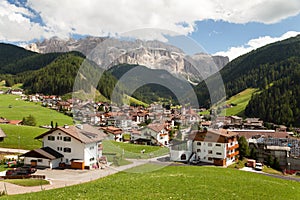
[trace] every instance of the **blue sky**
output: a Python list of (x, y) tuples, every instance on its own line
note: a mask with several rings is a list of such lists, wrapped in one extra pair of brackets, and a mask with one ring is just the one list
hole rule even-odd
[(295, 31), (300, 32), (300, 15), (296, 15), (298, 16), (291, 17), (274, 24), (266, 24), (254, 22), (250, 22), (245, 24), (227, 23), (229, 22), (219, 21), (207, 20), (196, 22), (197, 26), (197, 30), (189, 35), (191, 37), (200, 43), (208, 52), (213, 53), (226, 50), (226, 48), (233, 46), (237, 46), (245, 44), (251, 39), (258, 38), (263, 36), (280, 37), (285, 33), (289, 31)]
[[(189, 37), (203, 47), (207, 53), (228, 56), (232, 59), (266, 44), (297, 35), (300, 31), (300, 0), (254, 0), (250, 1), (230, 0), (187, 0), (183, 1), (173, 0), (164, 1), (160, 0), (153, 1), (145, 0), (91, 0), (87, 1), (77, 0), (66, 0), (62, 1), (48, 0), (1, 0), (0, 5), (0, 41), (4, 42), (24, 45), (33, 41), (41, 40), (55, 36), (62, 38), (79, 37), (87, 35), (96, 36), (109, 36), (119, 35), (127, 32), (132, 33), (137, 29), (150, 28), (162, 30), (162, 34), (143, 34), (141, 39), (156, 39), (164, 41), (171, 36), (166, 36), (165, 30), (171, 31), (173, 36), (181, 35)], [(186, 43), (177, 37), (177, 43)], [(193, 46), (184, 45), (191, 50)]]

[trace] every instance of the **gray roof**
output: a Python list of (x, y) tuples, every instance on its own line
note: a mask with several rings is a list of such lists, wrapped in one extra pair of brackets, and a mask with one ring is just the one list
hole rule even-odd
[(83, 124), (81, 128), (75, 127), (77, 126), (59, 127), (55, 128), (50, 130), (43, 134), (36, 137), (35, 139), (40, 139), (49, 134), (57, 130), (59, 130), (80, 141), (81, 142), (86, 144), (95, 142), (102, 141), (105, 137), (106, 136), (104, 132), (87, 124)]
[(20, 156), (23, 157), (31, 157), (42, 158), (46, 158), (52, 160), (59, 158), (65, 157), (62, 154), (56, 151), (49, 147), (42, 147), (44, 148), (36, 149), (32, 150)]

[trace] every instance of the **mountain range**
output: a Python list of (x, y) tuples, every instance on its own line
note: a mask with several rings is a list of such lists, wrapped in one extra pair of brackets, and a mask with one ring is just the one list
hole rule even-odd
[(216, 56), (212, 56), (204, 53), (200, 53), (190, 56), (186, 55), (182, 50), (174, 46), (158, 41), (126, 40), (103, 37), (88, 37), (77, 40), (73, 39), (63, 40), (56, 37), (42, 41), (27, 45), (25, 49), (41, 53), (63, 52), (76, 51), (83, 53), (89, 59), (96, 63), (104, 69), (108, 69), (114, 66), (121, 64), (143, 65), (151, 69), (163, 69), (174, 75), (185, 79), (196, 84), (213, 74), (225, 66), (229, 61), (228, 57)]
[[(216, 84), (218, 78), (214, 71), (207, 70), (206, 75), (196, 80), (200, 83), (194, 86), (197, 75), (192, 76), (198, 69), (193, 68), (197, 62), (209, 68), (205, 63), (206, 59), (210, 60), (214, 59), (218, 64), (226, 92), (226, 97), (228, 98), (248, 88), (256, 88), (260, 89), (251, 99), (245, 111), (246, 116), (253, 117), (258, 117), (266, 121), (288, 125), (300, 125), (300, 102), (297, 98), (300, 93), (300, 36), (273, 43), (241, 56), (228, 63), (224, 58), (211, 57), (206, 54), (196, 54), (188, 57), (179, 49), (170, 45), (163, 46), (159, 41), (150, 42), (134, 41), (133, 45), (131, 40), (123, 42), (102, 38), (98, 38), (101, 42), (98, 48), (88, 52), (69, 52), (71, 50), (87, 49), (80, 41), (70, 40), (67, 49), (60, 48), (62, 44), (55, 38), (48, 41), (36, 44), (35, 49), (44, 53), (36, 53), (10, 44), (0, 44), (0, 79), (6, 81), (9, 86), (20, 81), (27, 92), (39, 92), (47, 94), (64, 94), (72, 91), (75, 77), (83, 61), (87, 58), (94, 61), (95, 66), (100, 63), (100, 68), (107, 71), (96, 87), (106, 98), (110, 99), (113, 90), (118, 81), (124, 74), (138, 66), (153, 76), (172, 77), (167, 80), (180, 83), (176, 78), (181, 76), (178, 80), (182, 80), (182, 75), (190, 81), (198, 98), (199, 106), (208, 108), (211, 106), (210, 97), (220, 95), (220, 86)], [(149, 102), (154, 101), (163, 96), (167, 99), (175, 99), (174, 93), (166, 88), (153, 84), (148, 84), (135, 91), (132, 95), (141, 100)], [(94, 73), (92, 69), (90, 73), (81, 79), (88, 79)], [(45, 53), (46, 49), (50, 51), (66, 51), (68, 52)], [(117, 48), (103, 48), (109, 46), (114, 43)], [(212, 86), (209, 94), (207, 84)], [(86, 40), (96, 41), (92, 37)], [(147, 68), (143, 67), (141, 63), (144, 63)], [(88, 45), (96, 45), (92, 42)], [(83, 84), (83, 88), (89, 86)], [(194, 66), (189, 69), (189, 65)], [(200, 81), (205, 77), (205, 81)], [(128, 46), (132, 47), (132, 51)]]

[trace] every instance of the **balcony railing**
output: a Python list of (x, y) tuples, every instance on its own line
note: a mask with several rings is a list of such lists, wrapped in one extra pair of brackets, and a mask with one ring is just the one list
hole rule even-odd
[(235, 151), (235, 152), (227, 154), (227, 157), (233, 157), (239, 154), (239, 151)]
[(239, 146), (239, 144), (235, 144), (234, 146), (228, 147), (227, 146), (226, 150), (233, 150), (238, 148)]

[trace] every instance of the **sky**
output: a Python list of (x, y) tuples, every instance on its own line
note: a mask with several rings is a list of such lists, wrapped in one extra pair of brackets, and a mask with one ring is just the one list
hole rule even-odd
[(184, 36), (189, 38), (198, 44), (209, 54), (228, 56), (231, 60), (243, 54), (267, 44), (295, 36), (300, 33), (300, 0), (253, 0), (249, 1), (233, 0), (139, 0), (17, 0), (0, 0), (0, 42), (11, 43), (21, 45), (56, 36), (64, 39), (72, 37), (76, 38), (86, 36), (117, 36), (126, 33), (134, 33), (134, 30), (149, 28), (161, 30), (161, 34), (142, 35), (147, 39), (167, 40), (178, 35)]

